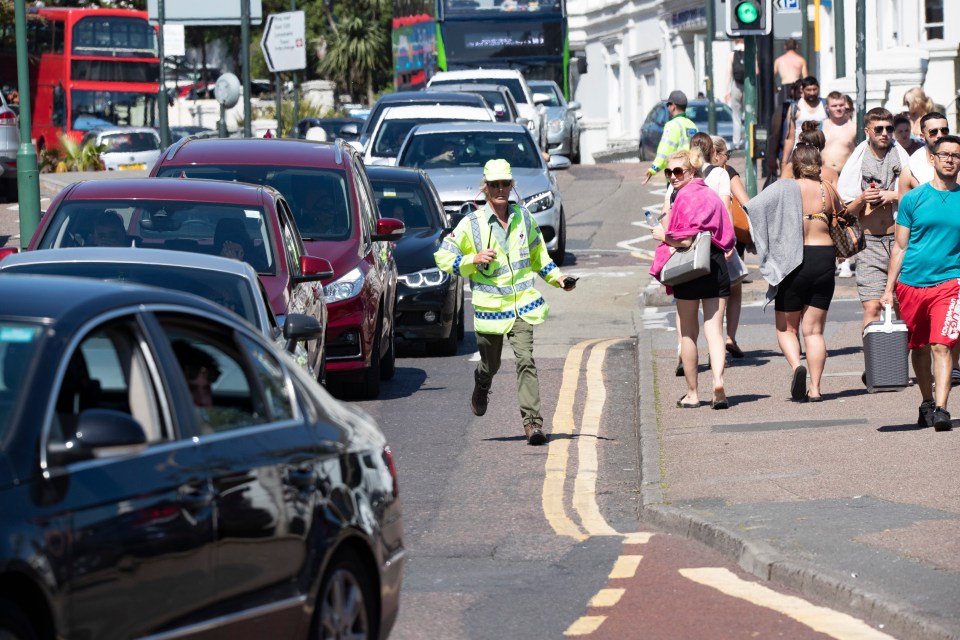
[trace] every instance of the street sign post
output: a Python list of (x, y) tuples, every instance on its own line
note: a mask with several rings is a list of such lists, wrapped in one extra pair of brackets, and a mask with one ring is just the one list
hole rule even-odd
[(263, 35), (260, 43), (269, 71), (274, 73), (306, 69), (305, 15), (303, 11), (292, 11), (268, 15)]
[[(240, 25), (243, 20), (242, 0), (223, 0), (198, 2), (197, 0), (165, 0), (164, 17), (165, 22), (175, 24), (182, 24), (190, 26), (201, 26)], [(262, 24), (262, 0), (250, 0), (249, 22), (255, 25)], [(147, 0), (148, 19), (154, 22), (159, 22), (159, 0)]]

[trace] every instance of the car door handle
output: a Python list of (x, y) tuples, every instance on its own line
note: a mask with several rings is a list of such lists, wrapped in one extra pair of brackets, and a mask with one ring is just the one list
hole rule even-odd
[(209, 506), (213, 501), (213, 496), (212, 492), (205, 489), (199, 489), (192, 487), (186, 487), (180, 489), (178, 493), (178, 501), (181, 506), (189, 510), (198, 510)]

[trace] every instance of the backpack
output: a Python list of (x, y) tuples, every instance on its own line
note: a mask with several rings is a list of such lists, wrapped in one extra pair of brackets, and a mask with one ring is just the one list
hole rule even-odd
[(735, 50), (733, 55), (732, 70), (732, 76), (734, 81), (738, 84), (743, 84), (745, 79), (744, 52), (743, 50)]

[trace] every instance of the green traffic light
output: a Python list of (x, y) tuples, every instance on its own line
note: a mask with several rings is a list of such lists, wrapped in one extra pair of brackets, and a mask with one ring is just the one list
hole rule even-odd
[(744, 25), (754, 24), (759, 18), (759, 12), (755, 4), (751, 2), (741, 2), (736, 8), (736, 15), (739, 22)]

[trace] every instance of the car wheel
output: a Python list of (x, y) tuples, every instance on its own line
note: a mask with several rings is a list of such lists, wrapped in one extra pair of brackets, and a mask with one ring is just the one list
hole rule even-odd
[(558, 266), (563, 266), (565, 259), (566, 231), (565, 214), (561, 207), (557, 247), (550, 255), (554, 263)]
[(450, 328), (450, 332), (448, 337), (437, 342), (436, 345), (440, 355), (447, 356), (452, 356), (457, 354), (458, 338), (460, 319), (460, 314), (454, 314), (453, 322)]
[(571, 133), (570, 143), (571, 155), (571, 162), (574, 164), (580, 164), (581, 160), (580, 147), (579, 140), (575, 141), (574, 137)]
[(462, 342), (465, 338), (465, 321), (464, 296), (461, 290), (460, 301), (460, 306), (458, 314), (457, 335), (457, 340)]
[(389, 334), (387, 337), (388, 343), (387, 351), (382, 358), (380, 368), (380, 376), (381, 380), (389, 380), (393, 378), (395, 374), (395, 322), (391, 322)]
[(6, 600), (0, 600), (0, 638), (7, 640), (36, 640), (37, 635), (32, 625), (29, 620), (19, 607)]
[(380, 352), (382, 325), (378, 323), (375, 334), (370, 361), (370, 365), (364, 370), (362, 384), (362, 396), (366, 399), (375, 399), (379, 396), (381, 375), (381, 359), (379, 356)]
[(332, 638), (371, 639), (375, 637), (378, 616), (374, 608), (375, 599), (370, 580), (364, 575), (363, 566), (354, 552), (345, 549), (335, 557), (325, 575), (319, 591), (317, 607), (317, 619), (314, 637), (320, 640)]
[(7, 202), (13, 203), (18, 201), (18, 183), (17, 179), (5, 179), (3, 182), (3, 194)]

